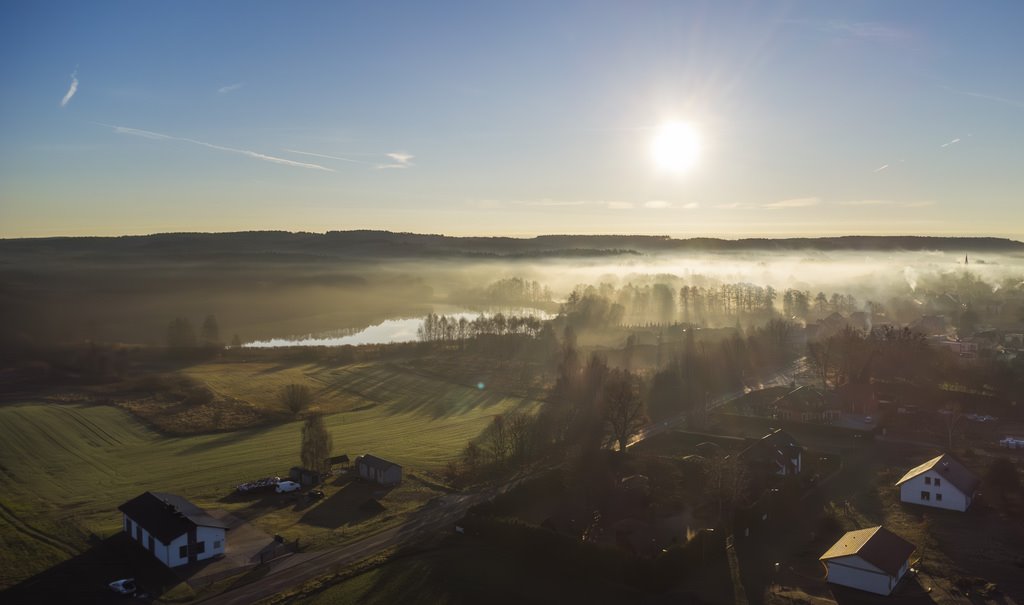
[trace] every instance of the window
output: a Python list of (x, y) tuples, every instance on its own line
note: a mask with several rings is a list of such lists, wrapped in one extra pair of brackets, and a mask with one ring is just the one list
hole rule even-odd
[(924, 480), (925, 484), (927, 485), (931, 485), (931, 477), (927, 476), (926, 476)]
[(196, 554), (200, 554), (205, 552), (205, 542), (201, 541), (195, 545), (195, 552)]
[(937, 487), (941, 485), (941, 480), (940, 478), (936, 478), (934, 481), (934, 485)]
[(216, 549), (220, 549), (222, 546), (222, 542), (218, 540), (219, 541), (214, 541), (213, 548)]
[(921, 501), (930, 501), (930, 492), (926, 491), (922, 491), (920, 497)]
[(936, 501), (942, 501), (942, 494), (940, 493), (936, 493)]
[(187, 546), (184, 545), (179, 548), (179, 558), (187, 558), (188, 554), (187, 550)]

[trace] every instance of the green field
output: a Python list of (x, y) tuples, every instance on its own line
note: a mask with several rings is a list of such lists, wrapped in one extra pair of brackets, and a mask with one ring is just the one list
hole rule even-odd
[[(144, 490), (176, 492), (210, 508), (232, 509), (239, 505), (221, 501), (240, 481), (270, 475), (281, 475), (298, 462), (301, 421), (228, 433), (180, 437), (162, 437), (126, 412), (114, 407), (27, 402), (0, 407), (0, 586), (11, 585), (83, 550), (90, 532), (105, 536), (117, 531), (121, 522), (115, 507)], [(439, 377), (407, 372), (392, 364), (368, 364), (312, 371), (323, 395), (334, 394), (345, 411), (326, 417), (336, 453), (375, 453), (404, 465), (407, 473), (437, 472), (497, 414), (516, 407), (532, 408), (533, 402), (448, 382)], [(217, 388), (239, 397), (240, 384), (253, 392), (272, 391), (279, 378), (267, 371), (263, 380), (244, 364), (216, 364), (192, 370)], [(274, 532), (297, 519), (275, 514), (266, 528)]]

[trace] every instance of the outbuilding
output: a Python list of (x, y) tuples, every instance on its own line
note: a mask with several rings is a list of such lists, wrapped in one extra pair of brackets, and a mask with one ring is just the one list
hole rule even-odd
[(900, 490), (900, 498), (902, 502), (963, 512), (967, 510), (976, 495), (981, 480), (960, 462), (948, 454), (942, 454), (908, 471), (896, 484)]
[(890, 595), (900, 580), (910, 567), (910, 558), (915, 550), (915, 546), (903, 538), (880, 526), (847, 532), (819, 558), (826, 570), (826, 580), (830, 583), (854, 588), (882, 595)]
[(224, 554), (226, 547), (226, 533), (228, 525), (182, 497), (172, 494), (147, 491), (117, 508), (123, 513), (123, 528), (126, 534), (168, 567), (175, 567), (207, 559)]
[(356, 458), (356, 466), (359, 476), (367, 480), (384, 485), (398, 485), (402, 480), (402, 467), (397, 464), (369, 454), (365, 454)]

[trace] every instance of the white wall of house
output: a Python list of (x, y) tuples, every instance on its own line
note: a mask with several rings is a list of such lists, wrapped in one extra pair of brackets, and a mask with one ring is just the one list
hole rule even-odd
[(188, 564), (188, 557), (186, 552), (185, 556), (181, 556), (181, 548), (187, 546), (188, 538), (187, 532), (174, 539), (168, 546), (168, 566), (173, 567)]
[[(196, 544), (203, 542), (203, 552), (196, 555), (196, 560), (200, 561), (208, 559), (224, 553), (226, 549), (226, 532), (223, 528), (197, 527)], [(188, 537), (187, 533), (176, 538), (168, 547), (169, 561), (168, 566), (174, 567), (187, 564), (189, 560), (187, 551)], [(183, 554), (182, 547), (186, 547)]]
[[(169, 567), (175, 567), (189, 563), (187, 552), (182, 557), (181, 548), (188, 546), (188, 534), (184, 533), (173, 540), (169, 544), (165, 544), (154, 537), (152, 551), (149, 547), (149, 533), (142, 527), (142, 538), (137, 540), (135, 528), (137, 524), (126, 515), (124, 515), (124, 528), (131, 538), (137, 541), (145, 549), (151, 552), (156, 558)], [(200, 561), (225, 553), (226, 547), (226, 533), (223, 528), (199, 527), (197, 531), (197, 542), (204, 542), (204, 552), (198, 554), (196, 558)]]
[(894, 577), (882, 571), (855, 555), (826, 560), (825, 562), (828, 582), (882, 595), (889, 595), (895, 587), (899, 580), (906, 572), (909, 563), (904, 563), (898, 576)]
[(226, 532), (224, 528), (204, 527), (197, 527), (197, 542), (205, 542), (205, 551), (197, 556), (197, 560), (205, 560), (225, 553), (226, 545)]
[(940, 471), (930, 470), (907, 481), (900, 485), (900, 497), (902, 502), (916, 504), (949, 510), (966, 511), (971, 502), (970, 496), (964, 494), (956, 487), (947, 481)]

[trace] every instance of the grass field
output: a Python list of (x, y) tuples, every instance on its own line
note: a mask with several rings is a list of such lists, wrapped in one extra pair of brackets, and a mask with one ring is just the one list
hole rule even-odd
[[(175, 492), (207, 507), (234, 510), (248, 505), (223, 500), (238, 482), (267, 475), (282, 475), (299, 461), (301, 421), (228, 433), (169, 438), (152, 431), (129, 413), (115, 407), (25, 402), (0, 407), (0, 586), (12, 585), (84, 549), (90, 533), (105, 536), (117, 531), (121, 522), (116, 506), (145, 490)], [(411, 374), (392, 364), (366, 364), (357, 366), (297, 370), (319, 384), (318, 399), (336, 401), (331, 409), (348, 409), (326, 417), (336, 453), (376, 453), (406, 466), (406, 474), (438, 471), (498, 413), (517, 407), (532, 408), (533, 402), (448, 382), (435, 376)], [(277, 384), (295, 379), (293, 367), (274, 371), (241, 364), (211, 364), (190, 370), (217, 389), (236, 397), (273, 392)], [(274, 532), (297, 522), (301, 516), (276, 513), (268, 517), (268, 529)], [(393, 491), (396, 502), (412, 503), (423, 485), (410, 481), (410, 487)]]

